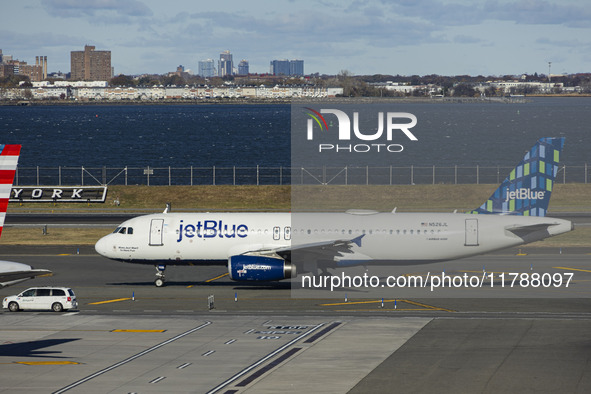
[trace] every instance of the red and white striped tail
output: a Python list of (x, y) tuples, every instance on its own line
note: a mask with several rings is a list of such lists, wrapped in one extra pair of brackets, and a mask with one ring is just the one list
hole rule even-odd
[(0, 144), (0, 236), (4, 225), (4, 223), (8, 204), (13, 183), (21, 147), (21, 145), (4, 145)]

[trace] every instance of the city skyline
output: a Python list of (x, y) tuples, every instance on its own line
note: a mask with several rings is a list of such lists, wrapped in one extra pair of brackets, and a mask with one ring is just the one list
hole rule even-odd
[(197, 75), (199, 60), (216, 59), (223, 50), (229, 49), (236, 59), (248, 59), (250, 73), (268, 73), (270, 59), (306, 59), (306, 73), (336, 74), (345, 69), (354, 75), (382, 74), (419, 75), (498, 75), (528, 73), (548, 73), (548, 62), (552, 62), (552, 74), (589, 72), (591, 61), (591, 7), (579, 0), (515, 0), (511, 1), (493, 0), (477, 3), (464, 0), (400, 1), (390, 2), (377, 0), (336, 2), (307, 0), (266, 3), (261, 1), (243, 2), (228, 0), (220, 10), (220, 5), (179, 0), (164, 3), (151, 0), (130, 0), (123, 2), (108, 0), (26, 0), (3, 4), (3, 14), (8, 15), (0, 28), (3, 52), (31, 64), (39, 53), (47, 55), (49, 72), (70, 72), (70, 52), (89, 44), (112, 51), (112, 64), (116, 74), (165, 74), (181, 63)]

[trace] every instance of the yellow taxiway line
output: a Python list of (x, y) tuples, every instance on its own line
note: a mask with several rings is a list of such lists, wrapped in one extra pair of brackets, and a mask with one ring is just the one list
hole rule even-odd
[[(225, 273), (223, 274), (218, 276), (204, 281), (204, 283), (209, 283), (226, 276), (230, 274), (229, 273)], [(191, 288), (194, 286), (192, 285), (188, 286), (187, 287), (187, 288)]]
[(407, 303), (412, 305), (419, 306), (425, 309), (403, 309), (405, 308), (397, 309), (382, 309), (385, 310), (396, 310), (409, 311), (432, 310), (437, 311), (456, 312), (453, 310), (432, 306), (405, 299), (399, 299), (395, 300), (378, 300), (364, 301), (344, 302), (324, 304), (320, 304), (320, 306), (333, 306), (356, 305), (364, 304), (387, 303), (391, 303), (397, 301)]
[(123, 301), (132, 300), (132, 298), (122, 298), (118, 299), (102, 301), (98, 302), (90, 303), (87, 305), (97, 305), (110, 303), (119, 302)]
[(69, 361), (24, 361), (20, 362), (15, 362), (12, 364), (19, 364), (32, 366), (49, 365), (77, 365), (81, 364), (79, 362)]
[(575, 268), (561, 267), (554, 267), (552, 268), (558, 269), (569, 270), (576, 271), (587, 272), (591, 272), (591, 270), (579, 269)]

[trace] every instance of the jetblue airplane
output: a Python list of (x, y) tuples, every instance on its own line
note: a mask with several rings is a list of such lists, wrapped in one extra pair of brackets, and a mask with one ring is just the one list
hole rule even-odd
[[(21, 145), (4, 145), (0, 144), (0, 236), (1, 236), (12, 186), (21, 149)], [(34, 269), (29, 265), (8, 261), (0, 261), (0, 288), (15, 284), (39, 275), (44, 275), (51, 274), (51, 271), (42, 269)]]
[(95, 246), (97, 252), (104, 257), (129, 263), (150, 264), (156, 267), (156, 286), (164, 286), (164, 272), (167, 265), (227, 265), (230, 278), (238, 281), (259, 280), (264, 281), (294, 278), (298, 273), (328, 268), (361, 265), (407, 265), (450, 260), (481, 254), (536, 241), (571, 231), (574, 227), (570, 221), (546, 217), (547, 210), (565, 138), (541, 138), (486, 202), (476, 209), (466, 213), (390, 213), (363, 210), (352, 210), (342, 213), (169, 213), (153, 214), (136, 217), (123, 223), (112, 233), (100, 239)]

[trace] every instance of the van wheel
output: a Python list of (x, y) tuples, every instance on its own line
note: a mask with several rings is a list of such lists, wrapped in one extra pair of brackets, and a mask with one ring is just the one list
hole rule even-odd
[(17, 302), (10, 302), (8, 306), (8, 308), (11, 312), (15, 312), (19, 311), (19, 306)]
[(63, 307), (61, 303), (60, 303), (57, 302), (52, 305), (52, 310), (55, 312), (59, 312), (63, 311)]

